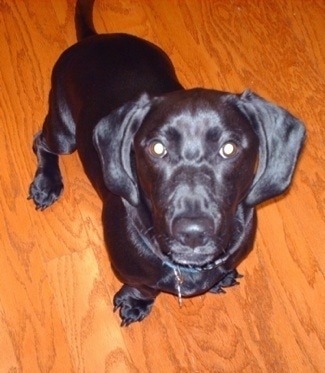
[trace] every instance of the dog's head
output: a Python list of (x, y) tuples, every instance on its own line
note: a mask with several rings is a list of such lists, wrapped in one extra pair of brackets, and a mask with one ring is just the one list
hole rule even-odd
[(242, 204), (252, 206), (282, 193), (290, 184), (304, 137), (303, 124), (283, 109), (268, 102), (248, 91), (238, 95), (200, 89), (179, 91), (151, 99), (144, 95), (136, 102), (126, 104), (99, 122), (94, 131), (94, 142), (100, 157), (105, 183), (110, 191), (121, 196), (132, 205), (139, 208), (144, 203), (151, 216), (153, 231), (162, 253), (178, 264), (202, 266), (212, 262), (226, 252), (233, 235), (236, 223), (238, 206)]

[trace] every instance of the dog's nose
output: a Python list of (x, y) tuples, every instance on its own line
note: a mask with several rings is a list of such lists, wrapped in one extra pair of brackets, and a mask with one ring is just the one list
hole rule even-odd
[(211, 236), (213, 235), (214, 229), (213, 220), (206, 218), (189, 218), (181, 217), (174, 220), (172, 227), (172, 232), (175, 238), (184, 245), (194, 248), (205, 245)]

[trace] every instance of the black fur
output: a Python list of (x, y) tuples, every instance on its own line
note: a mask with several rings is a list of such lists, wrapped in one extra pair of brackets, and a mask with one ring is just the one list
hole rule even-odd
[(119, 309), (123, 325), (142, 320), (151, 310), (155, 297), (162, 291), (186, 297), (210, 291), (214, 293), (222, 292), (224, 287), (236, 285), (238, 276), (236, 268), (252, 248), (256, 228), (255, 205), (284, 192), (290, 183), (305, 134), (303, 124), (282, 108), (268, 102), (248, 90), (239, 95), (211, 90), (199, 89), (184, 90), (176, 77), (174, 68), (167, 55), (155, 45), (131, 35), (121, 34), (97, 35), (94, 30), (91, 14), (92, 2), (79, 1), (76, 12), (77, 34), (81, 40), (62, 54), (53, 71), (48, 113), (41, 132), (36, 135), (33, 147), (38, 159), (38, 166), (34, 180), (30, 187), (30, 196), (40, 210), (46, 208), (59, 198), (63, 188), (57, 155), (71, 153), (77, 149), (86, 173), (103, 201), (103, 219), (104, 233), (113, 269), (124, 285), (114, 298), (115, 309)]

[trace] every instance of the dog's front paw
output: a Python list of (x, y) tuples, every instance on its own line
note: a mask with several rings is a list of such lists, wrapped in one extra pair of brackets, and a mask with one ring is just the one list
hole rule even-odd
[(114, 295), (114, 312), (119, 308), (119, 313), (122, 320), (121, 326), (127, 326), (134, 322), (138, 321), (142, 321), (150, 312), (154, 303), (155, 297), (151, 298), (147, 298), (138, 290), (127, 285), (125, 285)]
[(209, 291), (209, 292), (214, 293), (225, 293), (225, 291), (223, 288), (227, 287), (231, 287), (239, 284), (240, 283), (236, 280), (239, 278), (240, 278), (244, 277), (238, 273), (237, 270), (232, 270), (220, 281), (212, 287)]
[(36, 209), (43, 210), (51, 205), (58, 199), (61, 194), (63, 190), (63, 186), (62, 179), (60, 174), (52, 175), (46, 175), (40, 172), (36, 175), (34, 180), (30, 186), (28, 199), (32, 199), (36, 205)]

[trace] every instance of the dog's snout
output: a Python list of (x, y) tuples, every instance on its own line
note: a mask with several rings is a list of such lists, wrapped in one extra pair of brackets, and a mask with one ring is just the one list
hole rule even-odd
[(189, 218), (181, 217), (174, 220), (172, 228), (174, 237), (180, 242), (184, 245), (188, 246), (194, 249), (195, 248), (200, 246), (204, 246), (212, 236), (214, 231), (214, 227), (213, 223), (211, 219), (205, 218)]

